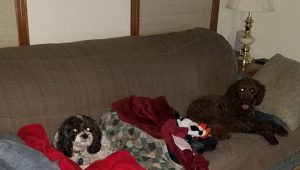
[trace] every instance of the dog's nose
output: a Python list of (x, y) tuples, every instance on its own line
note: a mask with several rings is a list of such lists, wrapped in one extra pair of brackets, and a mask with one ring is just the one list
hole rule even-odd
[(85, 133), (80, 136), (84, 139), (87, 139), (88, 137), (89, 136)]

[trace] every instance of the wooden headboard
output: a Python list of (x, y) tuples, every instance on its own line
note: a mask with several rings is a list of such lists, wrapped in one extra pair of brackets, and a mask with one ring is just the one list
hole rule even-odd
[[(131, 34), (132, 36), (136, 36), (141, 35), (141, 29), (139, 28), (143, 27), (144, 21), (145, 21), (143, 17), (144, 15), (144, 8), (141, 9), (141, 5), (146, 3), (150, 4), (154, 2), (156, 6), (160, 8), (164, 8), (164, 6), (160, 6), (159, 2), (160, 3), (166, 4), (170, 2), (172, 3), (176, 1), (174, 0), (154, 0), (156, 1), (150, 0), (131, 0)], [(20, 46), (25, 45), (29, 45), (30, 43), (29, 36), (28, 21), (27, 8), (27, 4), (26, 0), (15, 0), (16, 8), (17, 23), (18, 27), (19, 44)], [(210, 30), (215, 31), (217, 30), (218, 15), (219, 7), (220, 0), (190, 0), (188, 1), (193, 1), (197, 2), (198, 1), (199, 4), (203, 4), (206, 6), (199, 6), (199, 10), (200, 9), (207, 12), (201, 15), (202, 18), (206, 19), (209, 25), (203, 26), (205, 27), (209, 27)], [(188, 2), (187, 0), (176, 0), (177, 3)], [(185, 10), (180, 8), (182, 7), (179, 7), (180, 11), (184, 11)]]

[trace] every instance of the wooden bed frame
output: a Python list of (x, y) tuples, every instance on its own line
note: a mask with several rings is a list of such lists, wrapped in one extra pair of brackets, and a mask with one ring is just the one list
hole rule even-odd
[[(27, 7), (27, 1), (25, 0), (15, 0), (16, 11), (17, 21), (18, 30), (19, 44), (20, 46), (29, 45), (30, 45), (29, 36), (28, 22)], [(140, 0), (131, 0), (131, 36), (139, 36), (139, 16)], [(213, 0), (212, 3), (211, 13), (210, 26), (210, 30), (215, 31), (217, 30), (218, 17), (220, 0)]]

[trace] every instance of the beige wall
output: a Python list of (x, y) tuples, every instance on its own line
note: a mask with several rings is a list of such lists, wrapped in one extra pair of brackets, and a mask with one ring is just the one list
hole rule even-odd
[(18, 38), (17, 26), (15, 9), (14, 2), (13, 0), (0, 0), (0, 47), (6, 47), (17, 46), (19, 45)]
[[(300, 48), (300, 33), (299, 35), (300, 27), (300, 0), (274, 0), (275, 8), (275, 12), (265, 13), (253, 13), (253, 18), (254, 20), (252, 33), (255, 38), (251, 53), (254, 58), (271, 58), (274, 54), (279, 53), (287, 57), (300, 61), (300, 55), (298, 51)], [(218, 32), (224, 36), (233, 46), (235, 42), (236, 31), (244, 29), (244, 18), (246, 17), (246, 13), (234, 11), (226, 9), (226, 4), (228, 0), (221, 0), (220, 3), (219, 19), (218, 28)]]
[(30, 42), (32, 44), (65, 42), (82, 40), (100, 38), (104, 38), (124, 36), (130, 35), (130, 0), (27, 0), (27, 4), (29, 28)]

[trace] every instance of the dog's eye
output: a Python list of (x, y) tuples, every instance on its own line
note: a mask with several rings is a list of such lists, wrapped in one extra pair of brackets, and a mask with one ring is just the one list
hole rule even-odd
[(251, 92), (254, 92), (254, 89), (250, 89)]
[(244, 89), (243, 88), (240, 89), (243, 93)]
[(79, 131), (75, 128), (71, 131), (76, 132), (77, 132)]
[(92, 130), (88, 127), (88, 128), (85, 129), (88, 131)]

